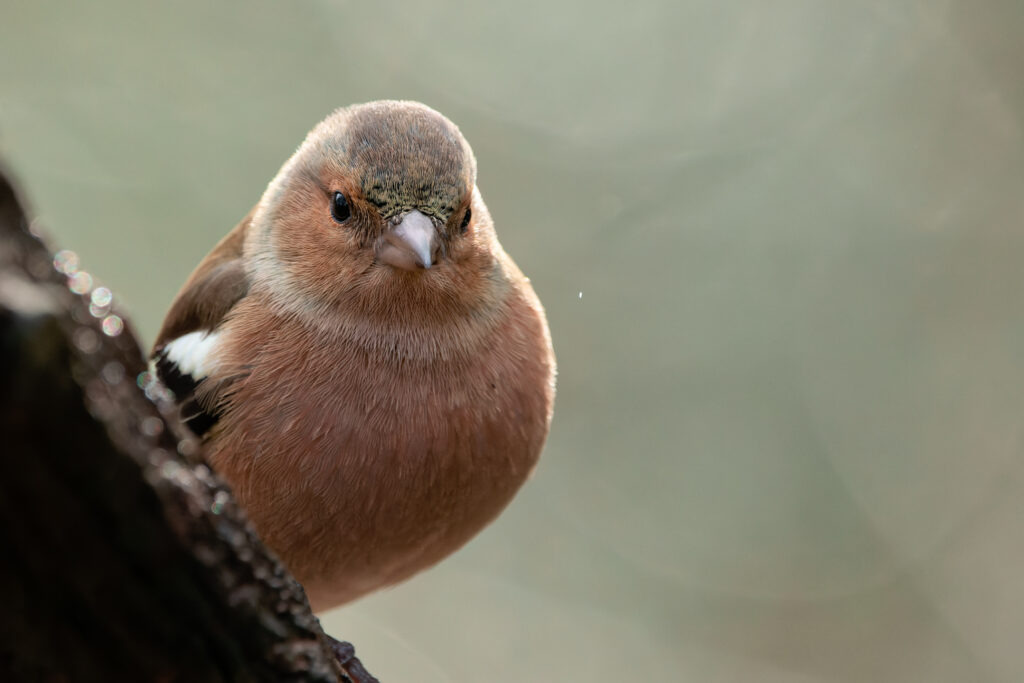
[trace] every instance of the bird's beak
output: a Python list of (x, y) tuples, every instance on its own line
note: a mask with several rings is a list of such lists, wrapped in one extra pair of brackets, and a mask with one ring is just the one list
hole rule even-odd
[(429, 217), (417, 210), (413, 210), (402, 217), (399, 222), (388, 228), (377, 245), (376, 251), (377, 259), (394, 267), (409, 270), (420, 268), (429, 269), (434, 263), (439, 241), (437, 232), (432, 221)]

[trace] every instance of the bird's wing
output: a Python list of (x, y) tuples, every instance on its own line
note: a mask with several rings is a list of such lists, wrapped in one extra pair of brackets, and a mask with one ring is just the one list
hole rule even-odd
[(207, 256), (191, 275), (173, 302), (157, 338), (151, 355), (159, 378), (173, 392), (181, 408), (182, 420), (200, 437), (215, 424), (220, 413), (219, 398), (223, 391), (211, 391), (206, 386), (197, 399), (197, 389), (207, 378), (216, 350), (218, 327), (232, 308), (248, 293), (249, 285), (243, 265), (242, 250), (252, 216), (251, 211)]

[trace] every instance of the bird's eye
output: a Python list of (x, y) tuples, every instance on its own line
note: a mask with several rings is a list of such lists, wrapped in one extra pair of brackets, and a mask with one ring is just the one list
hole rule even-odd
[(340, 192), (334, 192), (331, 204), (331, 210), (332, 216), (337, 223), (342, 223), (350, 217), (351, 213), (350, 207), (348, 202), (344, 195)]
[(461, 224), (461, 230), (463, 233), (466, 232), (472, 217), (471, 210), (467, 208)]

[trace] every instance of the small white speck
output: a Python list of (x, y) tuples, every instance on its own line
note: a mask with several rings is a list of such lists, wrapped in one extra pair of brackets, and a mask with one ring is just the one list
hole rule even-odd
[(107, 336), (114, 337), (119, 335), (124, 330), (124, 324), (122, 319), (116, 315), (108, 315), (102, 322), (101, 326), (103, 331)]
[(579, 291), (578, 294), (578, 299), (580, 299), (581, 300), (583, 296), (583, 292), (581, 291)]
[(110, 306), (113, 296), (111, 290), (106, 287), (98, 287), (91, 293), (91, 303), (100, 308), (105, 308)]
[(57, 271), (69, 276), (74, 275), (78, 270), (79, 259), (76, 253), (70, 250), (61, 250), (54, 256), (53, 265)]
[(67, 281), (68, 287), (71, 291), (77, 294), (86, 294), (92, 289), (93, 283), (93, 279), (91, 275), (84, 271), (78, 271), (70, 276)]

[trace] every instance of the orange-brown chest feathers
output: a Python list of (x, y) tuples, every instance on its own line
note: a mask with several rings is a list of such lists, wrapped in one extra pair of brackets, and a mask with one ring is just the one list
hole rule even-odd
[(210, 440), (211, 463), (227, 476), (266, 542), (284, 557), (317, 608), (339, 604), (377, 587), (394, 583), (436, 562), (463, 544), (502, 510), (533, 469), (547, 434), (552, 409), (554, 362), (542, 310), (527, 281), (517, 272), (491, 311), (462, 320), (418, 320), (404, 325), (398, 318), (365, 334), (356, 324), (317, 324), (280, 310), (255, 294), (242, 301), (223, 327), (222, 348), (226, 349), (218, 375), (243, 377), (231, 385), (225, 411)]

